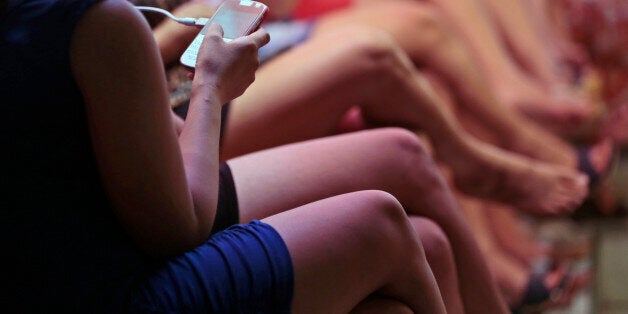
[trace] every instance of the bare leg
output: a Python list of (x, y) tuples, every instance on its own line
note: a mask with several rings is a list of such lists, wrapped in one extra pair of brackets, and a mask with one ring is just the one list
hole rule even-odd
[[(334, 133), (340, 120), (351, 106), (359, 105), (367, 121), (379, 125), (397, 125), (413, 130), (423, 129), (433, 137), (437, 156), (453, 168), (460, 187), (470, 193), (499, 199), (538, 213), (556, 213), (568, 211), (581, 201), (586, 192), (586, 179), (572, 170), (539, 162), (498, 149), (477, 140), (464, 132), (449, 109), (449, 105), (435, 94), (428, 81), (415, 70), (412, 64), (387, 36), (362, 28), (338, 35), (331, 34), (317, 41), (312, 40), (273, 60), (259, 71), (257, 81), (232, 105), (223, 150), (225, 158), (285, 143), (326, 136)], [(296, 63), (300, 64), (299, 71), (286, 71)], [(274, 91), (285, 90), (285, 86), (292, 86), (291, 91), (280, 93)], [(337, 42), (337, 45), (329, 46), (328, 42)]]
[(549, 248), (533, 235), (531, 230), (525, 226), (523, 218), (515, 208), (495, 203), (484, 202), (487, 221), (490, 225), (490, 229), (496, 244), (506, 253), (526, 265), (531, 266), (536, 259), (547, 257), (550, 252)]
[[(399, 301), (417, 313), (445, 313), (444, 306), (432, 273), (427, 263), (420, 241), (408, 221), (400, 204), (389, 194), (378, 191), (362, 191), (337, 196), (312, 203), (263, 219), (275, 228), (285, 241), (292, 259), (295, 277), (295, 288), (292, 309), (294, 313), (347, 313), (372, 294), (379, 294)], [(268, 193), (265, 185), (259, 192)]]
[(539, 12), (534, 10), (533, 4), (527, 0), (504, 0), (500, 1), (494, 0), (480, 0), (489, 10), (491, 15), (502, 34), (505, 41), (512, 48), (512, 52), (522, 65), (533, 75), (545, 84), (558, 87), (562, 85), (566, 88), (570, 85), (569, 78), (559, 75), (558, 67), (559, 62), (551, 52), (549, 42), (551, 38), (543, 34), (544, 29), (540, 27), (543, 22), (542, 16), (537, 16)]
[[(331, 14), (319, 19), (313, 41), (317, 34), (329, 32), (352, 24), (365, 25), (381, 29), (392, 35), (401, 47), (415, 63), (426, 65), (444, 79), (459, 100), (458, 105), (463, 107), (496, 134), (497, 145), (516, 152), (538, 159), (572, 167), (576, 167), (576, 156), (572, 147), (562, 140), (520, 116), (515, 110), (506, 106), (496, 98), (487, 78), (482, 73), (481, 69), (463, 42), (452, 28), (444, 22), (445, 19), (433, 5), (415, 2), (398, 1), (398, 2), (360, 7)], [(415, 30), (420, 29), (420, 36)]]
[(444, 300), (446, 309), (448, 314), (459, 313), (464, 313), (464, 308), (458, 282), (458, 275), (456, 269), (455, 260), (451, 245), (445, 233), (437, 224), (430, 220), (422, 217), (414, 216), (410, 216), (409, 218), (412, 225), (418, 234), (426, 253), (427, 260), (433, 272)]
[[(554, 94), (567, 96), (572, 95), (588, 102), (593, 110), (592, 119), (585, 120), (581, 123), (575, 123), (579, 128), (579, 132), (562, 133), (578, 139), (587, 140), (594, 137), (602, 122), (602, 118), (607, 114), (606, 106), (601, 100), (600, 88), (589, 88), (594, 84), (599, 84), (601, 79), (596, 72), (586, 65), (586, 54), (581, 50), (565, 36), (558, 36), (557, 27), (548, 26), (547, 16), (548, 12), (539, 7), (538, 1), (520, 0), (480, 0), (489, 10), (509, 47), (516, 58), (535, 80), (548, 87), (550, 92)], [(558, 46), (563, 47), (563, 51), (559, 52)], [(580, 61), (575, 60), (578, 54)]]
[(487, 224), (482, 201), (471, 198), (458, 194), (457, 197), (459, 201), (466, 218), (470, 225), (476, 238), (477, 238), (483, 253), (489, 262), (489, 266), (496, 282), (504, 295), (509, 305), (514, 305), (523, 295), (529, 275), (528, 268), (505, 255), (497, 248), (490, 232), (490, 225)]
[(556, 132), (560, 134), (570, 136), (578, 125), (598, 118), (598, 105), (581, 95), (576, 95), (570, 91), (554, 90), (552, 86), (545, 85), (540, 81), (526, 75), (509, 54), (490, 19), (485, 8), (475, 1), (439, 0), (430, 0), (443, 10), (449, 20), (454, 21), (472, 49), (474, 55), (481, 64), (481, 69), (487, 74), (499, 100), (505, 104), (518, 109), (527, 116)]
[[(438, 225), (428, 219), (416, 216), (409, 216), (410, 222), (420, 238), (425, 250), (427, 260), (434, 275), (444, 301), (446, 309), (448, 314), (459, 313), (464, 313), (464, 310), (457, 280), (457, 275), (453, 253), (449, 241), (444, 233)], [(354, 309), (351, 313), (374, 314), (388, 313), (411, 314), (412, 312), (407, 306), (394, 300), (382, 298), (380, 296), (367, 299)]]
[(398, 314), (413, 314), (414, 312), (409, 308), (405, 305), (395, 300), (388, 298), (372, 297), (359, 304), (359, 305), (350, 312), (350, 314), (379, 314), (383, 313)]
[[(469, 223), (489, 263), (489, 267), (497, 283), (510, 306), (515, 307), (519, 306), (523, 300), (531, 274), (531, 267), (517, 260), (502, 250), (495, 241), (490, 231), (491, 227), (487, 217), (483, 201), (465, 196), (461, 194), (457, 194), (458, 199)], [(558, 298), (545, 301), (544, 306), (548, 308), (569, 304), (577, 291), (588, 284), (590, 278), (589, 274), (580, 274), (567, 279), (564, 291)], [(551, 291), (557, 288), (565, 278), (567, 271), (566, 265), (559, 265), (549, 270), (543, 280), (544, 285)]]
[[(228, 161), (233, 171), (241, 212), (241, 221), (270, 216), (296, 206), (339, 193), (370, 189), (382, 190), (393, 194), (404, 206), (408, 214), (425, 216), (439, 225), (448, 237), (453, 251), (465, 310), (471, 313), (503, 313), (505, 309), (490, 277), (478, 247), (447, 186), (431, 159), (421, 146), (417, 136), (401, 129), (379, 129), (358, 132), (274, 148), (232, 159)], [(271, 176), (260, 174), (262, 170), (275, 175)], [(329, 221), (336, 219), (334, 215), (329, 215)], [(247, 177), (255, 177), (253, 181)]]
[(581, 66), (590, 61), (586, 51), (583, 46), (576, 43), (566, 24), (565, 13), (566, 8), (561, 1), (533, 0), (529, 0), (529, 4), (536, 17), (538, 17), (537, 22), (543, 33), (547, 35), (550, 39), (548, 43), (556, 59), (569, 63)]

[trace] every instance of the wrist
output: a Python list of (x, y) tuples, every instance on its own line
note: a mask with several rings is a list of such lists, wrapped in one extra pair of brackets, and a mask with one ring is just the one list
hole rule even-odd
[(204, 103), (211, 104), (215, 104), (221, 106), (227, 102), (220, 97), (219, 88), (218, 84), (212, 80), (205, 80), (199, 77), (194, 79), (192, 83), (191, 96), (191, 100), (200, 97)]

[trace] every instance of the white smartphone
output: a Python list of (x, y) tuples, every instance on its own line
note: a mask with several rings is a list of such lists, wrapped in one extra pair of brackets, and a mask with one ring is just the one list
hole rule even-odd
[(268, 12), (268, 7), (264, 4), (256, 1), (238, 0), (228, 0), (223, 2), (185, 51), (180, 58), (181, 64), (192, 70), (195, 68), (198, 51), (204, 38), (204, 36), (210, 23), (217, 23), (222, 26), (224, 33), (223, 40), (230, 41), (236, 38), (247, 35), (257, 30)]

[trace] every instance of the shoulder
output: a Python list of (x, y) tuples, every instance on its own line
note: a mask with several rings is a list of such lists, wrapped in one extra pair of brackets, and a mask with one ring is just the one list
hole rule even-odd
[(106, 58), (111, 60), (99, 59), (100, 63), (112, 62), (117, 63), (126, 61), (125, 57), (137, 56), (156, 45), (149, 26), (143, 15), (126, 0), (104, 0), (97, 3), (89, 9), (78, 24), (72, 41), (71, 50), (75, 56), (83, 56), (89, 58)]
[(103, 1), (99, 1), (88, 10), (82, 20), (82, 26), (88, 26), (97, 23), (105, 23), (95, 26), (100, 26), (101, 30), (98, 35), (105, 35), (110, 32), (106, 29), (102, 29), (103, 26), (109, 26), (109, 30), (126, 29), (137, 27), (144, 28), (147, 24), (145, 20), (138, 10), (133, 7), (127, 0), (104, 0)]
[(94, 5), (85, 15), (79, 23), (73, 36), (70, 52), (71, 65), (75, 80), (87, 103), (103, 97), (128, 103), (132, 98), (145, 93), (160, 93), (162, 88), (167, 95), (163, 70), (159, 52), (150, 28), (140, 12), (125, 0), (105, 0)]

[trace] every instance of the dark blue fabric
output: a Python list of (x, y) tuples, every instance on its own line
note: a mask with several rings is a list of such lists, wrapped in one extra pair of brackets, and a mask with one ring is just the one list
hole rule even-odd
[[(97, 0), (17, 0), (11, 2), (0, 15), (0, 106), (4, 118), (0, 126), (0, 137), (3, 150), (0, 159), (0, 173), (3, 189), (0, 200), (2, 240), (5, 269), (2, 280), (6, 292), (3, 296), (2, 309), (4, 313), (45, 313), (52, 312), (75, 313), (121, 312), (131, 290), (147, 268), (155, 263), (142, 254), (118, 222), (105, 194), (92, 150), (82, 97), (72, 74), (69, 58), (69, 47), (73, 32), (80, 18)], [(229, 254), (230, 258), (249, 258), (245, 248), (238, 254)], [(210, 263), (198, 259), (197, 264)], [(265, 268), (253, 268), (265, 272)]]
[(74, 80), (70, 66), (69, 47), (74, 29), (80, 18), (97, 0), (72, 1), (68, 0), (17, 0), (11, 2), (2, 14), (0, 20), (0, 102), (4, 119), (0, 125), (3, 151), (0, 164), (4, 189), (2, 198), (4, 243), (3, 250), (8, 256), (8, 278), (2, 283), (9, 288), (7, 308), (18, 308), (20, 312), (50, 312), (53, 308), (65, 312), (93, 312), (106, 309), (101, 305), (115, 303), (114, 291), (123, 291), (133, 273), (146, 262), (117, 221), (105, 195), (91, 147), (82, 98)]
[(155, 268), (154, 272), (149, 272), (147, 281), (141, 287), (137, 295), (132, 300), (133, 312), (142, 313), (269, 313), (277, 314), (289, 313), (293, 292), (293, 268), (288, 250), (280, 236), (271, 226), (258, 221), (254, 221), (246, 225), (235, 225), (215, 235), (203, 245), (194, 250)]

